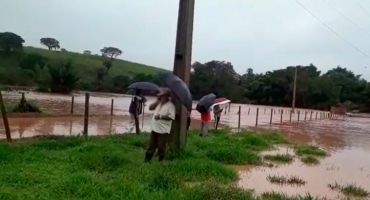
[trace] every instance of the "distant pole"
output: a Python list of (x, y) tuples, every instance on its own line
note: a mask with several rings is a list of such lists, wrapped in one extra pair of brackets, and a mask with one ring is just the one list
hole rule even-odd
[(304, 121), (306, 121), (307, 115), (307, 111), (305, 111), (305, 116)]
[(297, 67), (295, 67), (294, 78), (293, 93), (292, 107), (292, 111), (293, 113), (295, 112), (295, 108), (296, 94), (296, 90), (297, 74)]
[(289, 121), (291, 124), (292, 118), (292, 110), (290, 110), (290, 117)]
[(316, 115), (315, 119), (317, 120), (318, 114), (316, 110)]
[(280, 122), (282, 125), (283, 119), (283, 111), (282, 109), (280, 116)]
[(84, 126), (83, 135), (86, 136), (88, 135), (88, 130), (89, 118), (88, 120), (89, 116), (89, 97), (90, 97), (89, 93), (85, 93), (85, 106), (84, 121)]
[(71, 103), (71, 114), (73, 114), (74, 110), (74, 96), (72, 96)]
[(248, 108), (248, 116), (250, 113), (250, 108)]
[(310, 113), (310, 122), (312, 120), (312, 116), (313, 112), (312, 110)]
[(274, 110), (272, 109), (271, 108), (270, 119), (270, 125), (272, 125), (272, 119)]
[(1, 91), (0, 92), (0, 104), (2, 116), (5, 129), (6, 137), (8, 142), (11, 142), (12, 141), (10, 129), (8, 120), (5, 107), (4, 104), (4, 103)]
[[(188, 85), (189, 85), (191, 66), (192, 43), (193, 37), (193, 28), (194, 14), (195, 0), (180, 0), (179, 2), (178, 19), (177, 28), (176, 45), (175, 50), (174, 61), (173, 74), (177, 76), (181, 79)], [(172, 124), (171, 134), (171, 148), (176, 151), (184, 148), (186, 144), (187, 130), (187, 122), (188, 112), (186, 109), (177, 98), (173, 98), (174, 103), (176, 108), (176, 115), (175, 119)]]
[(256, 115), (256, 125), (255, 125), (257, 128), (258, 124), (258, 120), (259, 112), (259, 108), (257, 108)]
[(231, 105), (231, 101), (229, 104), (228, 113), (230, 113)]
[(241, 123), (241, 106), (239, 106), (239, 110), (238, 115), (239, 113), (238, 118), (238, 133), (240, 131)]
[(300, 111), (298, 109), (298, 123), (300, 120)]
[(113, 115), (114, 101), (114, 99), (111, 99), (111, 113), (109, 114)]

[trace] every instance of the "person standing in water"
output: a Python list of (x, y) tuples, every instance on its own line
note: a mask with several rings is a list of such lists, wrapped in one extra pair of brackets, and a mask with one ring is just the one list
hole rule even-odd
[(171, 128), (172, 126), (172, 122), (175, 118), (175, 108), (174, 104), (170, 101), (171, 93), (169, 89), (162, 89), (162, 91), (158, 94), (158, 98), (156, 102), (150, 105), (149, 110), (154, 111), (151, 123), (151, 130), (149, 144), (145, 156), (145, 162), (150, 162), (156, 150), (158, 150), (159, 161), (163, 161), (165, 157), (167, 141), (170, 135)]
[(140, 133), (139, 122), (139, 117), (142, 113), (143, 111), (144, 103), (146, 102), (146, 98), (141, 94), (141, 90), (138, 89), (135, 91), (135, 95), (132, 96), (131, 102), (129, 107), (130, 119), (130, 126), (129, 130), (130, 134), (132, 132), (135, 127), (136, 129), (136, 133), (138, 134)]
[(215, 105), (213, 109), (215, 122), (214, 126), (216, 130), (217, 130), (219, 122), (220, 122), (220, 119), (223, 109), (221, 109), (219, 105)]

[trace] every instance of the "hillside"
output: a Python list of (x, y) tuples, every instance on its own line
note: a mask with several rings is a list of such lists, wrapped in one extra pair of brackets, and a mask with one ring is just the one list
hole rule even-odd
[[(104, 91), (111, 91), (112, 87), (116, 87), (113, 91), (114, 91), (119, 87), (124, 87), (131, 80), (144, 79), (147, 77), (153, 77), (156, 73), (167, 70), (159, 68), (123, 60), (115, 58), (109, 71), (103, 66), (103, 62), (110, 59), (97, 55), (87, 55), (79, 53), (70, 52), (52, 51), (45, 49), (30, 47), (24, 47), (23, 53), (11, 54), (0, 54), (0, 84), (9, 85), (34, 86), (40, 86), (39, 80), (46, 79), (49, 74), (42, 70), (35, 72), (31, 70), (25, 70), (20, 67), (20, 63), (25, 56), (31, 54), (38, 54), (46, 58), (46, 63), (49, 65), (57, 65), (71, 61), (73, 73), (80, 78), (79, 84), (77, 89)], [(98, 84), (97, 78), (99, 69), (105, 73), (102, 81)], [(125, 82), (125, 84), (119, 82)]]
[[(92, 74), (96, 75), (96, 70), (102, 67), (102, 62), (106, 59), (99, 55), (85, 55), (80, 53), (68, 52), (52, 51), (45, 49), (38, 48), (32, 47), (25, 47), (24, 50), (27, 53), (37, 53), (44, 56), (50, 60), (59, 62), (60, 61), (67, 61), (69, 60), (73, 62), (76, 67), (81, 67), (82, 73)], [(119, 59), (115, 59), (113, 62), (113, 66), (109, 72), (115, 75), (126, 75), (130, 76), (135, 75), (141, 73), (148, 74), (152, 75), (159, 71), (163, 71), (164, 69), (154, 67), (137, 63), (132, 62)]]

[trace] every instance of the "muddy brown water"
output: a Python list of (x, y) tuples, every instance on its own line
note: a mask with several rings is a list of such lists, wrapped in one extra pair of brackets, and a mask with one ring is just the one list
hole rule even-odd
[[(255, 127), (256, 121), (256, 112), (259, 107), (258, 126), (264, 129), (275, 129), (279, 130), (292, 141), (304, 143), (310, 143), (318, 145), (327, 151), (331, 155), (320, 160), (320, 164), (316, 166), (305, 166), (297, 157), (291, 165), (279, 165), (275, 168), (246, 166), (240, 166), (236, 168), (240, 175), (239, 186), (244, 188), (253, 189), (258, 193), (269, 191), (279, 191), (292, 195), (299, 194), (303, 195), (308, 192), (312, 194), (331, 199), (337, 199), (339, 194), (330, 190), (326, 185), (337, 182), (341, 184), (348, 184), (355, 183), (370, 192), (370, 119), (364, 118), (350, 118), (342, 117), (335, 119), (315, 120), (320, 117), (320, 112), (300, 109), (299, 124), (298, 122), (298, 112), (292, 115), (292, 123), (288, 123), (290, 119), (289, 108), (232, 104), (230, 112), (221, 116), (221, 124), (234, 128), (238, 127), (238, 110), (241, 105), (241, 128)], [(36, 93), (26, 93), (26, 99), (37, 103), (45, 113), (52, 115), (59, 115), (59, 117), (10, 117), (9, 121), (13, 138), (20, 138), (46, 134), (67, 135), (75, 135), (81, 133), (83, 129), (84, 95), (76, 92), (74, 102), (74, 112), (77, 116), (69, 117), (71, 105), (71, 96)], [(124, 95), (91, 93), (90, 102), (90, 112), (91, 116), (89, 122), (89, 135), (100, 135), (112, 133), (123, 133), (128, 131), (129, 121), (128, 108), (131, 98)], [(273, 185), (266, 180), (268, 175), (297, 175), (308, 183), (300, 187)], [(6, 103), (14, 103), (20, 100), (21, 93), (3, 93)], [(146, 105), (143, 126), (143, 131), (149, 131), (150, 113)], [(199, 127), (199, 115), (196, 111), (191, 114), (193, 128)], [(280, 147), (274, 152), (265, 152), (273, 154), (277, 152), (283, 152), (294, 153), (287, 147)], [(0, 138), (5, 138), (4, 124), (0, 122)], [(111, 99), (114, 99), (114, 116), (110, 116)], [(270, 126), (270, 120), (271, 108), (273, 111), (272, 126)], [(280, 125), (281, 115), (278, 110), (283, 110), (282, 120), (284, 123)], [(154, 99), (149, 99), (149, 104)]]

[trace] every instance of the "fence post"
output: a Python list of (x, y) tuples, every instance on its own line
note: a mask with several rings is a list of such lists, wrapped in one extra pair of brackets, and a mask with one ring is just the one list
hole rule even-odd
[(113, 115), (114, 101), (114, 99), (111, 99), (111, 115)]
[(280, 123), (282, 124), (283, 115), (284, 111), (282, 110), (281, 110)]
[(291, 124), (292, 118), (292, 110), (290, 110), (290, 117), (289, 121)]
[(307, 111), (305, 111), (305, 116), (304, 121), (306, 121), (307, 113)]
[(313, 111), (311, 111), (310, 114), (310, 122), (312, 119), (312, 115)]
[(256, 115), (256, 125), (255, 125), (257, 128), (258, 124), (258, 120), (259, 112), (259, 108), (257, 108)]
[(241, 121), (241, 106), (239, 106), (239, 110), (238, 115), (239, 113), (238, 120), (238, 132), (240, 132), (240, 128), (241, 124), (240, 125)]
[(248, 116), (250, 113), (250, 108), (248, 108)]
[(271, 108), (270, 121), (270, 126), (272, 123), (272, 118), (274, 110), (272, 109)]
[(300, 120), (300, 111), (298, 109), (298, 123)]
[(75, 113), (74, 112), (74, 96), (72, 96), (71, 103), (71, 114)]
[(0, 104), (2, 116), (5, 129), (6, 137), (7, 141), (10, 142), (12, 141), (10, 129), (5, 107), (1, 91), (0, 92)]
[(89, 115), (89, 97), (90, 97), (89, 93), (85, 93), (85, 106), (84, 121), (84, 129), (83, 133), (85, 137), (86, 136), (88, 135), (88, 131)]

